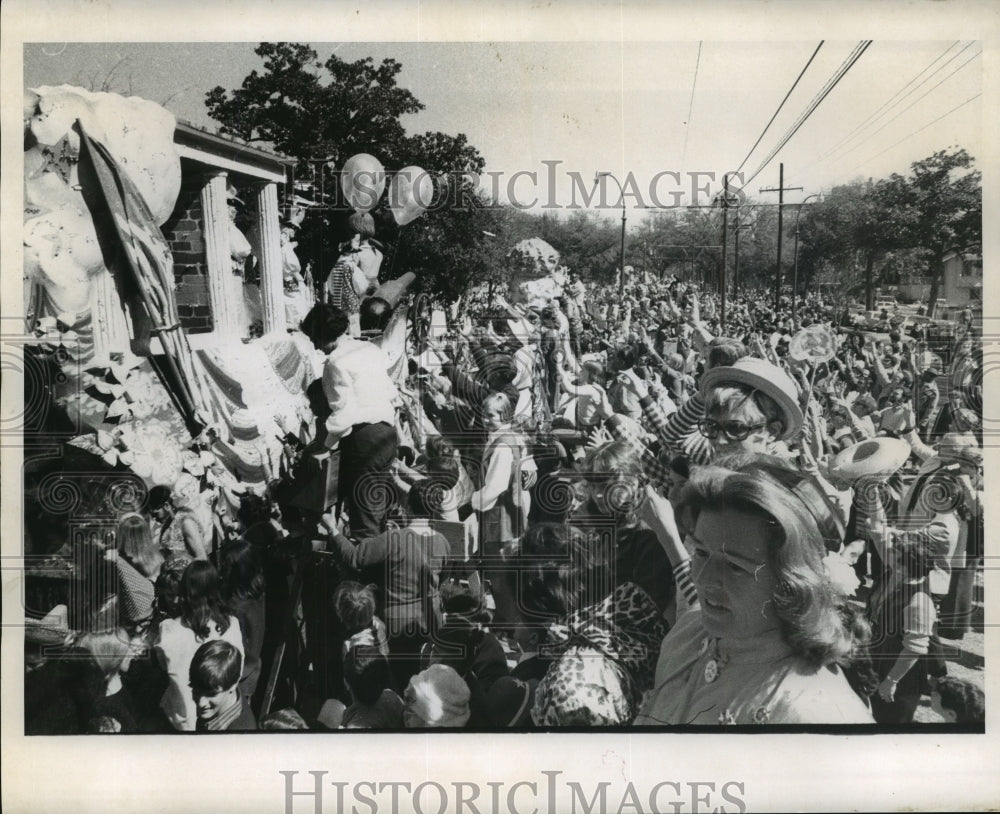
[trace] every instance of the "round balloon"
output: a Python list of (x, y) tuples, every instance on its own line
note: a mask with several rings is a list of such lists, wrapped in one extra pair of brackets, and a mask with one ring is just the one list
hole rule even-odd
[(433, 181), (428, 173), (418, 166), (409, 166), (400, 170), (392, 179), (389, 190), (389, 207), (398, 226), (402, 226), (411, 222), (425, 212), (432, 202), (434, 191)]
[(789, 348), (789, 356), (797, 361), (817, 364), (828, 361), (834, 357), (837, 349), (836, 342), (833, 332), (825, 325), (817, 323), (802, 329), (793, 336)]
[(357, 212), (367, 212), (374, 208), (386, 186), (385, 170), (377, 158), (367, 153), (362, 153), (353, 156), (346, 161), (341, 172), (341, 185), (346, 201)]

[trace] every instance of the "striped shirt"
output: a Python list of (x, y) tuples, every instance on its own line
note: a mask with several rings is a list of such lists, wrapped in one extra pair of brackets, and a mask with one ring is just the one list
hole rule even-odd
[(707, 439), (699, 433), (695, 426), (704, 416), (704, 402), (698, 394), (689, 399), (674, 413), (668, 418), (664, 414), (658, 403), (650, 396), (643, 397), (639, 402), (645, 416), (664, 447), (685, 455), (691, 464), (698, 465), (708, 464), (712, 457), (712, 448)]
[(689, 608), (694, 607), (699, 603), (697, 591), (691, 577), (691, 559), (684, 559), (673, 568), (673, 573), (676, 585), (681, 592)]
[(326, 293), (326, 302), (339, 308), (349, 313), (358, 313), (360, 309), (360, 300), (353, 287), (353, 270), (348, 263), (341, 259), (335, 265), (328, 276), (325, 287)]

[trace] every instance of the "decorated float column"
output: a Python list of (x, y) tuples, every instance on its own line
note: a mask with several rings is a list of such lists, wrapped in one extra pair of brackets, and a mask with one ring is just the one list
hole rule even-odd
[(201, 201), (204, 215), (203, 228), (207, 265), (214, 272), (208, 275), (209, 292), (216, 332), (225, 337), (239, 337), (245, 335), (247, 329), (245, 309), (243, 305), (242, 277), (232, 274), (229, 204), (227, 196), (227, 174), (224, 170), (206, 174), (206, 181), (201, 191)]
[(287, 326), (284, 305), (284, 290), (277, 187), (276, 183), (266, 183), (256, 189), (256, 232), (259, 242), (260, 284), (263, 307), (263, 328), (265, 333), (285, 331)]

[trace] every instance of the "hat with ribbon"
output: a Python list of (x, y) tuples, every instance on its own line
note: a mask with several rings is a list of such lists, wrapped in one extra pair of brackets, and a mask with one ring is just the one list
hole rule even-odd
[(736, 361), (734, 365), (712, 368), (703, 375), (700, 384), (700, 391), (702, 398), (706, 398), (712, 389), (729, 385), (741, 385), (769, 396), (778, 406), (782, 414), (784, 427), (780, 439), (790, 439), (797, 435), (804, 423), (804, 417), (798, 401), (798, 391), (793, 381), (783, 369), (766, 360), (757, 357), (747, 356)]

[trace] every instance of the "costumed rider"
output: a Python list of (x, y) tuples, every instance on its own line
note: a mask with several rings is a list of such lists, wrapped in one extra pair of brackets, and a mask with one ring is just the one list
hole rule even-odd
[(302, 330), (325, 356), (322, 374), (323, 390), (329, 403), (330, 413), (326, 420), (327, 447), (340, 446), (340, 463), (338, 492), (348, 511), (351, 535), (359, 540), (375, 536), (384, 531), (392, 493), (391, 467), (396, 457), (399, 441), (395, 426), (399, 394), (387, 372), (385, 353), (374, 344), (354, 338), (348, 333), (349, 315), (345, 310), (330, 304), (316, 304), (302, 321)]
[(351, 239), (340, 245), (341, 254), (327, 278), (324, 291), (324, 301), (347, 312), (349, 317), (350, 335), (360, 337), (360, 307), (363, 297), (372, 295), (378, 286), (380, 269), (384, 257), (381, 244), (375, 238), (375, 228), (372, 216), (366, 212), (355, 212), (348, 219), (348, 226), (352, 233)]
[(280, 239), (285, 310), (287, 327), (291, 330), (298, 328), (302, 320), (313, 305), (314, 297), (311, 286), (307, 284), (303, 276), (300, 262), (295, 251), (297, 245), (296, 236), (306, 212), (299, 208), (292, 208), (287, 219), (281, 222)]

